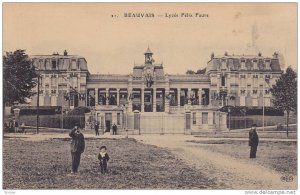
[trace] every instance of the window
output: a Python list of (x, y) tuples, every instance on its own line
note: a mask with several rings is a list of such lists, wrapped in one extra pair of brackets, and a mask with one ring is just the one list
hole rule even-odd
[(203, 112), (202, 115), (202, 124), (208, 124), (208, 113), (207, 112)]
[(271, 75), (265, 75), (265, 79), (270, 79), (271, 77)]
[(121, 117), (119, 112), (118, 114), (117, 112), (117, 125), (120, 125), (120, 118), (121, 120), (120, 116)]
[(225, 75), (222, 75), (221, 82), (221, 86), (225, 86)]
[(193, 124), (196, 124), (196, 112), (193, 112)]
[(56, 70), (56, 66), (57, 66), (56, 60), (52, 60), (52, 69), (55, 70)]
[(216, 124), (215, 118), (216, 116), (215, 117), (216, 113), (214, 111), (213, 113), (213, 124)]

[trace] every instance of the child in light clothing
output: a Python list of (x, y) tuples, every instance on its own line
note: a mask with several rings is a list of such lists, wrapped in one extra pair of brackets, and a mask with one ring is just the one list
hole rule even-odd
[(107, 153), (107, 149), (106, 146), (101, 146), (100, 149), (100, 151), (98, 155), (98, 158), (100, 162), (100, 167), (102, 175), (103, 174), (107, 173), (107, 162), (109, 161), (109, 157)]

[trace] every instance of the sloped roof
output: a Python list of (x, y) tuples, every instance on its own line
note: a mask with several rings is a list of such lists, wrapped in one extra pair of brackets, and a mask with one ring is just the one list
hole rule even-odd
[(271, 71), (279, 71), (281, 70), (279, 60), (278, 58), (270, 57), (259, 56), (251, 55), (230, 55), (226, 56), (216, 56), (211, 59), (207, 64), (207, 72), (212, 70), (216, 70), (221, 66), (222, 60), (226, 59), (226, 65), (229, 67), (231, 67), (231, 70), (239, 70), (241, 67), (241, 60), (245, 60), (245, 65), (247, 70), (248, 68), (249, 67), (253, 67), (253, 61), (254, 59), (257, 60), (259, 70), (263, 71), (262, 67), (266, 66), (265, 65), (265, 60), (270, 60), (270, 63)]

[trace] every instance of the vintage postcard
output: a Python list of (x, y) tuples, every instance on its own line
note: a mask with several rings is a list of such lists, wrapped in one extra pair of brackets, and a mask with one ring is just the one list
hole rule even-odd
[(127, 189), (132, 190), (210, 190), (243, 190), (241, 194), (295, 194), (298, 189), (297, 126), (297, 23), (297, 3), (7, 3), (2, 3), (3, 63), (3, 89), (2, 188), (6, 193), (14, 193), (20, 190), (79, 190)]

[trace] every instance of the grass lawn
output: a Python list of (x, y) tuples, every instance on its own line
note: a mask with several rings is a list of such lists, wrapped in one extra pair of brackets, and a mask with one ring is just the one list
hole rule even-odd
[[(216, 189), (220, 188), (215, 182), (206, 178), (198, 171), (194, 170), (188, 166), (181, 160), (177, 158), (170, 152), (161, 148), (136, 142), (134, 139), (86, 139), (86, 149), (82, 156), (78, 174), (74, 175), (70, 174), (71, 160), (70, 147), (69, 149), (70, 139), (52, 139), (45, 141), (26, 141), (15, 139), (10, 139), (4, 138), (3, 155), (3, 188), (6, 189), (193, 189)], [(109, 173), (106, 175), (102, 175), (99, 170), (97, 155), (100, 145), (106, 145), (111, 159), (108, 165)]]
[[(297, 141), (291, 141), (290, 142), (284, 141), (260, 141), (258, 147), (257, 153), (257, 157), (254, 161), (258, 164), (277, 171), (283, 174), (288, 174), (297, 175)], [(195, 141), (190, 142), (198, 143), (199, 147), (203, 147), (213, 152), (218, 152), (227, 155), (231, 156), (238, 159), (245, 159), (249, 158), (250, 152), (250, 148), (248, 145), (248, 141), (231, 140), (205, 141)]]

